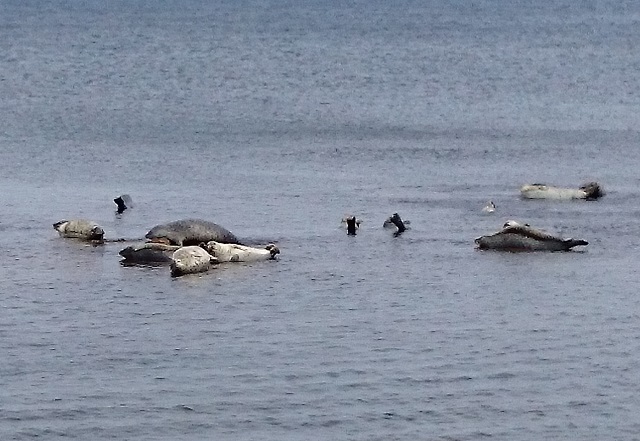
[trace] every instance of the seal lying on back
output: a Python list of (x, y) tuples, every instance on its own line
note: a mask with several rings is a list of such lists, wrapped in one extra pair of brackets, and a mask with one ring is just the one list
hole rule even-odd
[(199, 246), (187, 246), (178, 248), (173, 254), (170, 266), (171, 272), (171, 276), (175, 277), (183, 275), (208, 271), (213, 263), (217, 263), (217, 259), (209, 254), (206, 250)]
[(130, 246), (123, 249), (118, 254), (123, 257), (122, 264), (127, 265), (146, 264), (150, 265), (168, 263), (172, 262), (172, 256), (175, 251), (180, 248), (179, 246), (169, 245), (163, 243), (153, 242), (149, 242), (138, 245)]
[(563, 200), (578, 199), (595, 200), (605, 195), (600, 185), (596, 182), (588, 182), (577, 188), (563, 188), (550, 186), (543, 184), (527, 184), (521, 187), (520, 191), (523, 198), (528, 199), (546, 199)]
[(209, 242), (201, 245), (207, 252), (213, 256), (220, 262), (252, 262), (264, 260), (273, 260), (280, 251), (275, 244), (268, 244), (264, 249), (256, 248), (235, 244), (227, 244), (214, 241)]
[(504, 226), (502, 230), (491, 235), (482, 236), (474, 239), (479, 249), (490, 249), (506, 251), (567, 251), (576, 246), (583, 246), (588, 245), (587, 241), (576, 239), (563, 239), (540, 230), (531, 227), (527, 224), (523, 224), (513, 221), (508, 221)]
[(104, 232), (102, 228), (98, 225), (95, 222), (83, 219), (78, 219), (69, 221), (65, 220), (53, 224), (53, 228), (59, 233), (61, 237), (70, 238), (75, 238), (90, 241), (103, 241)]
[(226, 229), (212, 222), (196, 219), (184, 219), (155, 226), (144, 236), (152, 242), (161, 242), (179, 246), (197, 245), (204, 242), (213, 241), (224, 243), (238, 243), (236, 236)]

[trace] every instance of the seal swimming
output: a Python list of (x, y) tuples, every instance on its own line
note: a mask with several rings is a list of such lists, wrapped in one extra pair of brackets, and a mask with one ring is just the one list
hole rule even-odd
[(596, 200), (605, 195), (604, 191), (600, 185), (596, 182), (589, 182), (582, 185), (578, 188), (568, 188), (556, 187), (538, 183), (534, 184), (527, 184), (521, 187), (520, 192), (522, 197), (526, 199), (542, 199), (565, 200), (577, 199)]
[(134, 265), (138, 264), (147, 265), (157, 265), (171, 262), (173, 253), (181, 247), (157, 242), (148, 242), (142, 244), (129, 246), (121, 250), (118, 254), (123, 257), (120, 263), (124, 265)]
[(61, 237), (70, 238), (75, 238), (88, 241), (103, 241), (104, 234), (104, 230), (97, 224), (95, 222), (83, 219), (69, 220), (64, 220), (54, 223), (53, 228), (59, 233)]
[(589, 243), (583, 240), (570, 238), (566, 239), (552, 235), (541, 230), (531, 227), (527, 224), (523, 224), (513, 221), (507, 221), (504, 225), (502, 230), (493, 234), (479, 237), (475, 239), (478, 249), (489, 249), (507, 251), (567, 251), (576, 246), (585, 246)]
[(221, 243), (214, 241), (209, 242), (201, 245), (208, 253), (216, 258), (220, 262), (252, 262), (266, 260), (272, 260), (276, 259), (276, 255), (280, 253), (279, 248), (274, 244), (269, 244), (264, 248), (255, 248), (242, 245)]
[(341, 224), (346, 225), (348, 235), (353, 235), (355, 236), (357, 231), (359, 228), (362, 221), (363, 220), (359, 219), (352, 215), (348, 215), (350, 216), (346, 216), (342, 219)]
[(194, 245), (192, 246), (186, 246), (178, 248), (172, 255), (172, 259), (170, 264), (171, 276), (176, 277), (184, 275), (208, 271), (210, 269), (211, 265), (217, 263), (217, 259), (209, 254), (206, 250), (199, 246)]
[(158, 225), (152, 228), (145, 236), (149, 241), (156, 242), (163, 242), (173, 245), (186, 246), (215, 241), (223, 243), (239, 243), (238, 239), (228, 230), (215, 223), (198, 219), (184, 219)]
[(398, 213), (394, 213), (394, 214), (385, 220), (383, 224), (383, 228), (396, 228), (395, 236), (398, 236), (407, 230), (407, 225), (411, 222), (402, 220)]
[(133, 206), (133, 202), (131, 198), (128, 194), (124, 194), (112, 200), (116, 203), (117, 207), (116, 213), (118, 214), (122, 214), (127, 208), (132, 208)]

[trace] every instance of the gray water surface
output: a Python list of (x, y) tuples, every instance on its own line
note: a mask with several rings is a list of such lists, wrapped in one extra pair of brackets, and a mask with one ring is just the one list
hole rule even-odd
[[(0, 439), (273, 440), (339, 439), (344, 440), (631, 440), (640, 434), (638, 379), (640, 328), (636, 270), (640, 249), (638, 78), (640, 6), (632, 1), (556, 2), (552, 5), (523, 2), (286, 2), (227, 1), (105, 2), (6, 2), (0, 6), (0, 112), (0, 241), (0, 352)], [(154, 224), (194, 216), (217, 222), (251, 243), (276, 242), (281, 250), (278, 261), (220, 266), (205, 274), (172, 279), (167, 268), (123, 267), (118, 261), (123, 242), (94, 246), (58, 237), (51, 224), (79, 216), (99, 222), (108, 237), (140, 240)], [(500, 253), (475, 251), (473, 238), (496, 231), (507, 218), (590, 242), (585, 249), (567, 253)], [(590, 179), (601, 182), (608, 194), (600, 201), (521, 201), (517, 191), (523, 183), (542, 182), (575, 187)], [(412, 224), (399, 238), (382, 229), (383, 220), (396, 211)], [(356, 237), (348, 237), (339, 220), (350, 212), (364, 221)], [(117, 217), (112, 199), (125, 192), (133, 197), (136, 206)], [(499, 207), (492, 215), (480, 211), (489, 199)]]

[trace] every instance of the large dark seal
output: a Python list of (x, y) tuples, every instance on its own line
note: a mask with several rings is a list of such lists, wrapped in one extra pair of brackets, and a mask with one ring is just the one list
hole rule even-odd
[(152, 242), (160, 242), (182, 246), (197, 245), (211, 241), (223, 243), (240, 243), (235, 235), (228, 230), (215, 223), (203, 220), (195, 219), (184, 219), (155, 226), (144, 236)]
[(587, 246), (588, 242), (580, 239), (562, 238), (531, 227), (527, 224), (522, 224), (512, 221), (508, 221), (504, 226), (502, 230), (493, 234), (479, 237), (475, 239), (478, 249), (489, 249), (505, 251), (567, 251), (576, 246)]

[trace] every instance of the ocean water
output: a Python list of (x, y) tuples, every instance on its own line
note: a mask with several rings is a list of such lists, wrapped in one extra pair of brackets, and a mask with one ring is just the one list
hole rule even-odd
[[(640, 252), (639, 45), (640, 4), (632, 1), (547, 2), (339, 1), (4, 1), (0, 5), (0, 198), (3, 208), (0, 218), (0, 439), (237, 440), (632, 440), (640, 433), (638, 386), (640, 331), (637, 264)], [(122, 267), (117, 256), (123, 242), (92, 246), (58, 237), (51, 224), (80, 216), (100, 223), (109, 237), (139, 240), (155, 224), (191, 216), (213, 220), (251, 243), (277, 242), (282, 252), (277, 261), (219, 266), (208, 273), (172, 279), (167, 268)], [(559, 234), (589, 240), (589, 246), (567, 253), (499, 253), (474, 250), (473, 238), (496, 231), (506, 219), (517, 219)], [(524, 201), (517, 192), (522, 183), (542, 182), (571, 187), (596, 179), (608, 193), (600, 201)], [(394, 212), (411, 221), (411, 229), (395, 238), (381, 223)], [(364, 220), (356, 237), (348, 237), (339, 222), (349, 212)], [(117, 217), (113, 197), (130, 193), (136, 206)], [(498, 205), (495, 214), (480, 211), (489, 199)]]

